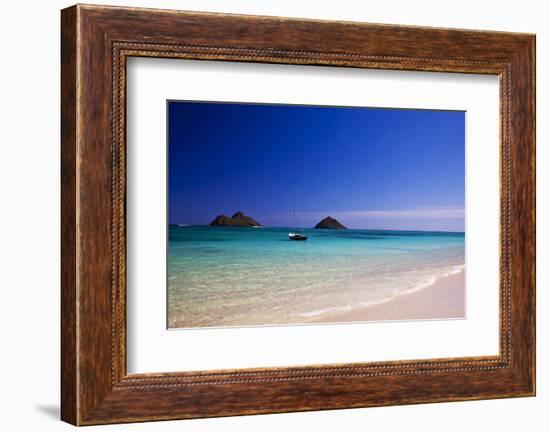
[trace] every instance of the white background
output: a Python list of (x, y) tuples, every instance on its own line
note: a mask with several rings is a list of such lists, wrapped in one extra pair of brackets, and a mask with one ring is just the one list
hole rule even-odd
[[(128, 192), (127, 201), (128, 373), (340, 363), (470, 356), (498, 355), (499, 259), (499, 198), (499, 81), (496, 76), (318, 67), (140, 58), (128, 62), (128, 127), (127, 158)], [(346, 106), (366, 106), (457, 110), (466, 111), (466, 251), (467, 319), (404, 322), (377, 322), (348, 324), (166, 330), (166, 99), (180, 99)]]
[[(71, 3), (63, 1), (4, 2), (0, 19), (2, 50), (0, 89), (1, 116), (0, 139), (0, 177), (2, 204), (0, 215), (1, 290), (0, 315), (2, 338), (0, 400), (2, 407), (0, 427), (11, 430), (28, 429), (53, 430), (71, 428), (57, 420), (59, 404), (59, 30), (59, 9)], [(547, 429), (550, 419), (549, 320), (550, 298), (544, 288), (550, 283), (548, 265), (544, 265), (550, 258), (550, 230), (544, 220), (550, 218), (549, 183), (550, 152), (548, 145), (550, 103), (548, 55), (550, 44), (549, 14), (543, 1), (464, 1), (448, 3), (437, 1), (409, 1), (361, 2), (354, 0), (326, 1), (270, 0), (124, 1), (112, 2), (104, 0), (104, 4), (113, 4), (241, 13), (365, 21), (385, 23), (532, 32), (537, 32), (538, 194), (537, 198), (538, 238), (538, 305), (538, 398), (516, 399), (259, 416), (99, 427), (95, 429), (194, 430), (217, 430), (342, 429), (467, 430), (489, 427), (500, 430)]]

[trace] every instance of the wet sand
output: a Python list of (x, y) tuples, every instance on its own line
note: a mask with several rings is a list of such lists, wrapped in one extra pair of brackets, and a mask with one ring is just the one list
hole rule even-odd
[(418, 291), (403, 295), (384, 303), (344, 312), (329, 313), (316, 317), (311, 323), (359, 322), (364, 321), (399, 320), (431, 319), (465, 318), (465, 274), (463, 270), (462, 272), (444, 277), (438, 280), (432, 285)]

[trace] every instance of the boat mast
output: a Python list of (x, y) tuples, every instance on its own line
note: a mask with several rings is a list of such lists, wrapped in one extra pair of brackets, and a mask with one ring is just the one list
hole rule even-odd
[(297, 219), (298, 197), (298, 188), (296, 184), (295, 187), (295, 203), (293, 215), (294, 215), (293, 221), (294, 225), (294, 232), (297, 233), (302, 231), (300, 226), (300, 230), (296, 221)]
[(293, 232), (295, 233), (297, 232), (296, 223), (296, 216), (297, 198), (297, 185), (295, 185), (295, 204), (293, 210), (293, 222), (292, 220), (293, 226)]
[(303, 241), (308, 239), (308, 237), (304, 235), (303, 234), (303, 228), (302, 230), (301, 225), (298, 221), (298, 224), (300, 224), (300, 228), (298, 229), (297, 221), (296, 219), (297, 215), (298, 199), (298, 194), (297, 185), (295, 185), (295, 204), (293, 210), (293, 223), (292, 232), (288, 234), (289, 239)]

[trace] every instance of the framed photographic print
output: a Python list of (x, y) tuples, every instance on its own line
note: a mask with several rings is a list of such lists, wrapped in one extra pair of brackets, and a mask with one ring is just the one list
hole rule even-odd
[(80, 5), (62, 10), (62, 420), (80, 425), (526, 396), (535, 395), (535, 39), (534, 35)]
[[(465, 237), (464, 232), (465, 112), (455, 111), (171, 101), (167, 105), (168, 127), (168, 329), (183, 328), (297, 324), (465, 317)], [(230, 216), (221, 213), (227, 207)]]

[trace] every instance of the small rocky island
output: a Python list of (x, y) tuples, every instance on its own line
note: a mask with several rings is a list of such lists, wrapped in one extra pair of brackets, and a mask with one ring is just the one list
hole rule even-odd
[(346, 227), (337, 220), (329, 216), (322, 220), (316, 225), (315, 226), (316, 229), (347, 229)]
[(233, 227), (257, 227), (262, 226), (252, 218), (243, 214), (241, 211), (237, 211), (231, 218), (225, 215), (219, 215), (208, 225), (210, 226)]

